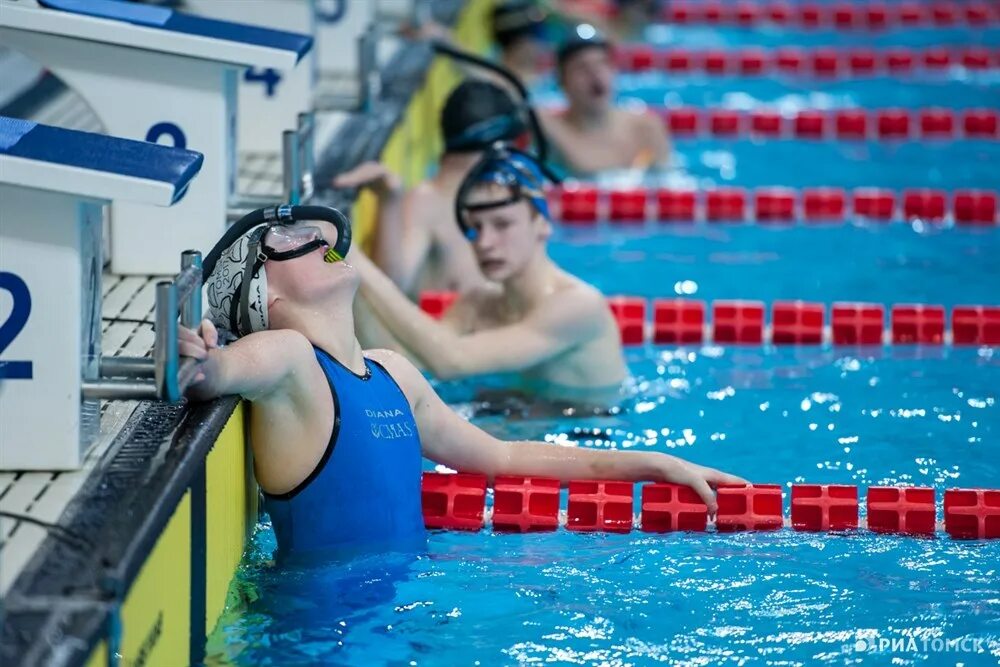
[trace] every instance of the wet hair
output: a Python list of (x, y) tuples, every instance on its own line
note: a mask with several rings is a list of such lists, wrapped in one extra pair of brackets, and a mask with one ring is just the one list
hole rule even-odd
[(598, 48), (610, 53), (611, 43), (600, 31), (590, 24), (581, 24), (574, 27), (567, 38), (558, 48), (556, 52), (557, 67), (561, 71), (565, 66), (566, 62), (574, 55), (587, 49)]
[(441, 113), (441, 125), (446, 152), (470, 152), (481, 151), (499, 141), (515, 141), (528, 129), (520, 108), (504, 90), (495, 84), (484, 80), (467, 80), (457, 86), (446, 101)]
[(525, 38), (541, 38), (542, 25), (545, 19), (545, 12), (534, 0), (509, 0), (498, 2), (493, 11), (493, 27), (495, 40), (502, 48), (506, 48), (518, 41)]

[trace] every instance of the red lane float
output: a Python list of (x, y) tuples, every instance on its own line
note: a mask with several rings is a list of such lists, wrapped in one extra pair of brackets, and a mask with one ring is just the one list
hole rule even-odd
[(896, 533), (912, 535), (933, 535), (936, 528), (936, 510), (934, 489), (927, 487), (869, 487), (867, 498), (867, 518), (868, 528), (874, 532)]
[(791, 493), (791, 520), (793, 529), (800, 531), (836, 531), (857, 529), (859, 524), (858, 487), (851, 485), (824, 485), (794, 484)]
[(720, 485), (717, 490), (718, 510), (715, 523), (718, 532), (757, 531), (779, 530), (784, 524), (781, 487), (776, 484), (751, 484), (746, 486), (738, 485)]
[(802, 191), (803, 212), (802, 217), (807, 222), (842, 222), (845, 218), (847, 197), (843, 190), (835, 188), (807, 188)]
[(609, 193), (609, 211), (608, 216), (610, 220), (621, 222), (641, 222), (647, 219), (646, 205), (649, 194), (645, 188), (634, 188), (632, 189), (614, 190)]
[(793, 190), (786, 188), (758, 188), (754, 194), (754, 211), (755, 219), (759, 222), (793, 222), (796, 218), (796, 194)]
[(646, 301), (640, 298), (620, 296), (608, 298), (609, 307), (618, 324), (622, 345), (638, 345), (643, 343), (645, 339)]
[(559, 480), (543, 478), (507, 476), (497, 476), (494, 486), (494, 500), (492, 524), (497, 532), (530, 532), (553, 531), (559, 527), (560, 485)]
[(945, 313), (944, 306), (916, 304), (897, 304), (892, 307), (891, 314), (891, 331), (893, 344), (901, 345), (912, 344), (939, 345), (944, 342), (945, 324)]
[(419, 305), (422, 310), (437, 319), (441, 318), (453, 304), (457, 297), (456, 292), (440, 291), (425, 291), (420, 294)]
[(764, 325), (764, 306), (763, 302), (731, 300), (733, 301), (715, 301), (712, 305), (712, 320), (713, 342), (723, 344), (759, 344), (763, 343)]
[(1000, 538), (1000, 491), (977, 489), (946, 489), (944, 499), (944, 510), (945, 530), (953, 539), (991, 539)]
[(835, 302), (831, 309), (831, 321), (832, 341), (834, 345), (880, 345), (883, 341), (885, 312), (883, 305), (877, 304)]
[[(669, 483), (645, 483), (640, 486), (638, 526), (634, 515), (635, 495), (634, 482), (607, 480), (569, 480), (565, 521), (560, 514), (560, 481), (554, 478), (498, 476), (494, 484), (493, 505), (489, 523), (495, 532), (529, 532), (552, 531), (563, 525), (570, 531), (627, 533), (636, 528), (649, 533), (706, 532), (709, 521), (706, 505), (691, 487)], [(487, 525), (486, 478), (482, 474), (424, 472), (422, 480), (422, 504), (426, 528), (478, 531)], [(928, 487), (875, 487), (867, 488), (867, 518), (864, 527), (873, 532), (933, 537), (938, 528), (935, 489)], [(791, 484), (789, 524), (795, 531), (853, 531), (864, 526), (859, 518), (859, 488), (853, 485)], [(721, 485), (717, 490), (718, 511), (714, 523), (717, 532), (770, 531), (786, 527), (782, 487), (776, 484)], [(954, 539), (1000, 539), (1000, 489), (945, 489), (944, 494), (944, 530)]]
[[(608, 298), (608, 306), (617, 323), (623, 345), (642, 345), (648, 341), (659, 345), (699, 345), (705, 343), (751, 345), (817, 345), (829, 343), (835, 346), (913, 345), (938, 346), (950, 344), (1000, 346), (1000, 305), (959, 305), (952, 309), (950, 330), (944, 306), (921, 304), (895, 304), (891, 306), (888, 332), (886, 328), (886, 307), (880, 303), (835, 302), (830, 305), (829, 327), (826, 318), (827, 306), (821, 303), (798, 301), (775, 301), (771, 306), (770, 323), (765, 321), (766, 304), (757, 301), (719, 300), (711, 303), (711, 321), (705, 316), (710, 306), (701, 300), (677, 298), (654, 299), (652, 303), (652, 322), (647, 321), (647, 300), (640, 297), (614, 296)], [(435, 302), (431, 299), (421, 298), (421, 306)]]
[(708, 520), (707, 507), (698, 495), (690, 487), (664, 483), (643, 484), (641, 491), (641, 506), (640, 522), (642, 531), (658, 533), (684, 531), (705, 532)]
[(704, 340), (705, 308), (705, 303), (701, 301), (682, 299), (658, 299), (653, 302), (654, 311), (653, 332), (653, 342), (657, 344), (699, 344)]
[(681, 190), (659, 189), (656, 193), (656, 211), (658, 220), (666, 222), (693, 222), (695, 218), (696, 192), (688, 190)]
[(424, 473), (421, 488), (424, 519), (426, 527), (476, 531), (483, 527), (486, 486), (486, 475), (464, 473), (458, 474)]
[(798, 301), (776, 301), (772, 306), (772, 330), (771, 339), (774, 344), (793, 344), (798, 345), (821, 344), (824, 336), (824, 308), (823, 304)]
[(635, 45), (617, 48), (616, 63), (623, 72), (644, 72), (659, 70), (674, 74), (700, 74), (714, 76), (767, 76), (776, 71), (785, 75), (821, 78), (868, 77), (882, 73), (897, 77), (909, 77), (919, 69), (943, 75), (954, 65), (975, 73), (998, 67), (996, 50), (977, 46), (918, 49), (899, 47), (878, 50), (867, 48), (833, 48), (825, 46), (811, 48), (785, 47), (769, 50), (759, 48), (692, 50), (680, 47), (657, 50)]
[(1000, 345), (1000, 307), (978, 306), (955, 306), (952, 312), (952, 325), (953, 345)]
[(829, 4), (810, 2), (794, 5), (781, 1), (766, 2), (737, 2), (733, 4), (714, 2), (671, 2), (662, 11), (661, 20), (680, 25), (730, 25), (751, 28), (767, 23), (810, 29), (833, 29), (842, 31), (865, 30), (882, 30), (892, 27), (948, 27), (958, 25), (981, 27), (995, 23), (1000, 19), (996, 8), (985, 2), (935, 2), (928, 6), (913, 2), (886, 3), (882, 2), (866, 3), (838, 2)]
[(573, 531), (593, 531), (626, 533), (631, 531), (633, 524), (633, 483), (618, 481), (569, 481), (569, 487), (566, 529)]

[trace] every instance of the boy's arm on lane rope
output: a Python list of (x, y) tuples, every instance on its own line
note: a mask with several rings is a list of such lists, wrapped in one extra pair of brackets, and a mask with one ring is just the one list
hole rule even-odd
[(207, 320), (202, 323), (200, 333), (180, 327), (180, 353), (200, 360), (200, 372), (187, 394), (197, 400), (208, 400), (227, 395), (239, 395), (252, 401), (269, 397), (285, 390), (292, 394), (291, 381), (305, 382), (310, 376), (310, 370), (317, 371), (314, 353), (308, 340), (298, 332), (290, 330), (261, 331), (244, 337), (224, 347), (218, 347), (216, 329)]
[(485, 474), (491, 482), (499, 475), (537, 476), (555, 478), (561, 481), (595, 479), (637, 481), (663, 481), (691, 486), (700, 496), (714, 515), (717, 508), (713, 489), (720, 483), (745, 483), (741, 478), (657, 452), (629, 452), (600, 450), (538, 442), (507, 442), (499, 440), (462, 418), (443, 402), (426, 380), (405, 358), (388, 351), (375, 351), (369, 354), (384, 366), (400, 385), (412, 407), (425, 456), (448, 467), (461, 471)]
[(352, 254), (348, 260), (357, 265), (362, 277), (362, 292), (380, 319), (394, 336), (438, 378), (448, 379), (484, 373), (516, 371), (536, 365), (584, 341), (598, 336), (601, 319), (593, 316), (594, 302), (601, 301), (596, 307), (604, 307), (600, 298), (587, 294), (575, 294), (570, 298), (550, 297), (550, 302), (522, 322), (489, 330), (463, 335), (426, 314), (410, 301), (366, 257)]

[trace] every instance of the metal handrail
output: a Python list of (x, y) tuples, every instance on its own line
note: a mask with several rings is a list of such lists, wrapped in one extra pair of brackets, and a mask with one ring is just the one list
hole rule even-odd
[(315, 147), (315, 115), (311, 111), (298, 114), (297, 130), (286, 130), (283, 134), (283, 179), (284, 201), (294, 205), (302, 204), (311, 199), (314, 193)]
[(181, 360), (179, 352), (179, 325), (194, 329), (199, 326), (202, 312), (202, 259), (200, 251), (189, 250), (182, 253), (181, 271), (172, 281), (159, 281), (156, 286), (155, 321), (155, 339), (152, 357), (103, 357), (99, 363), (101, 379), (81, 383), (84, 399), (127, 400), (165, 400), (171, 402), (179, 401), (197, 373), (198, 361), (188, 358)]

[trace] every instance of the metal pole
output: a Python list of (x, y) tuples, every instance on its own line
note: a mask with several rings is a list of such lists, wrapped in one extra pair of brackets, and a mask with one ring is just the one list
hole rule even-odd
[(114, 377), (145, 377), (152, 378), (155, 374), (155, 364), (154, 359), (147, 357), (129, 357), (117, 356), (115, 357), (102, 357), (100, 363), (100, 375), (105, 378)]
[(177, 383), (179, 364), (178, 354), (177, 289), (171, 281), (161, 281), (156, 284), (156, 308), (155, 317), (157, 337), (153, 355), (156, 362), (156, 384), (162, 399), (172, 402), (180, 399)]
[(301, 196), (301, 180), (299, 150), (297, 133), (293, 130), (285, 130), (283, 134), (283, 188), (286, 202), (293, 205), (299, 204)]
[(182, 303), (180, 315), (181, 325), (191, 329), (197, 330), (200, 324), (202, 313), (202, 257), (200, 252), (196, 250), (187, 250), (182, 253), (181, 265), (182, 269), (181, 276), (192, 276), (191, 285), (178, 286), (178, 297)]

